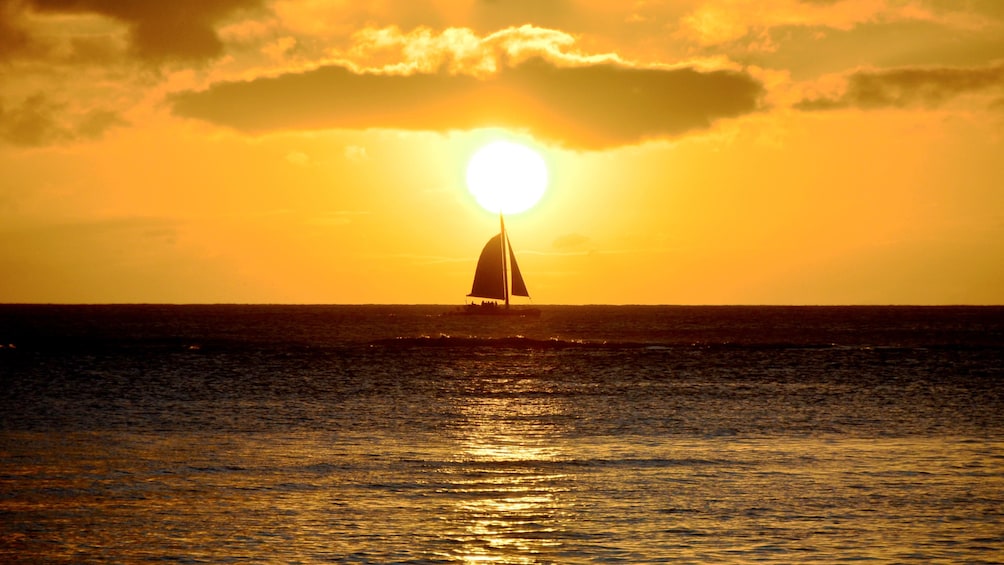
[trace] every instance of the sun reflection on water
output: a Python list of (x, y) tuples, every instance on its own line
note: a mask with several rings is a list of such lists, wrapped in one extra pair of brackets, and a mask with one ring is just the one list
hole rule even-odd
[(465, 563), (530, 563), (547, 562), (562, 546), (562, 520), (569, 514), (561, 495), (568, 490), (566, 475), (556, 471), (563, 454), (553, 416), (560, 411), (558, 407), (541, 399), (511, 398), (482, 398), (461, 408), (464, 422), (460, 432), (460, 449), (455, 458), (457, 475), (451, 483), (455, 500), (452, 510), (461, 547), (453, 554)]

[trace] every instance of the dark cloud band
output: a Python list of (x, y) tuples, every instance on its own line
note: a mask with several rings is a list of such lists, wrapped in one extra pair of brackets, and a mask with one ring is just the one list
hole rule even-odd
[(218, 83), (203, 91), (178, 92), (168, 98), (176, 115), (195, 118), (249, 132), (306, 129), (357, 129), (380, 128), (441, 131), (510, 126), (568, 146), (595, 148), (637, 143), (646, 139), (676, 135), (709, 127), (715, 120), (743, 115), (758, 110), (765, 88), (753, 77), (743, 72), (637, 68), (610, 63), (574, 67), (560, 66), (538, 58), (504, 69), (486, 79), (445, 73), (402, 75), (357, 73), (343, 67), (330, 66), (303, 73), (243, 82)]
[(795, 106), (803, 110), (827, 110), (852, 107), (870, 109), (893, 107), (898, 108), (917, 106), (935, 107), (961, 95), (995, 90), (1004, 95), (1004, 63), (992, 66), (972, 68), (904, 68), (879, 71), (860, 71), (849, 76), (845, 90), (840, 96), (804, 99)]
[[(141, 58), (156, 61), (173, 59), (194, 60), (209, 58), (222, 54), (223, 46), (214, 28), (217, 23), (238, 10), (259, 8), (263, 0), (181, 0), (159, 1), (115, 0), (26, 0), (11, 4), (21, 9), (26, 9), (41, 13), (94, 13), (116, 19), (129, 25), (132, 50)], [(17, 26), (18, 10), (0, 5), (0, 59), (29, 49), (31, 38)]]

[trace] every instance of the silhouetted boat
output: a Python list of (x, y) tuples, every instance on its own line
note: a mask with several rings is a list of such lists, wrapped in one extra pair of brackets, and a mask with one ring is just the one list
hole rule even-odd
[(525, 307), (510, 307), (510, 296), (530, 297), (507, 236), (502, 215), (500, 213), (500, 233), (491, 238), (484, 247), (479, 258), (470, 294), (467, 296), (485, 299), (479, 303), (475, 302), (466, 304), (463, 308), (459, 308), (452, 314), (469, 315), (493, 315), (535, 317), (540, 315), (540, 309)]

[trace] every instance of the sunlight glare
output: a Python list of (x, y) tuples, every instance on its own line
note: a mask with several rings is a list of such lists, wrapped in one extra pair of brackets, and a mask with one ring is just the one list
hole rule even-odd
[(486, 211), (510, 214), (526, 211), (535, 205), (543, 195), (548, 183), (548, 170), (545, 162), (539, 153), (524, 145), (507, 141), (496, 141), (481, 148), (470, 159), (467, 169), (466, 181), (469, 190), (476, 200)]

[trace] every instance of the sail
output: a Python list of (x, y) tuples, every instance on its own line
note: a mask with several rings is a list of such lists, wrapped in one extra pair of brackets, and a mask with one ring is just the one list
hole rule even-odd
[(505, 282), (503, 272), (503, 262), (501, 233), (489, 240), (483, 249), (479, 258), (470, 296), (495, 299), (505, 299)]
[(529, 297), (527, 289), (520, 272), (510, 242), (509, 248), (510, 266), (512, 282), (511, 287), (511, 295), (518, 296)]

